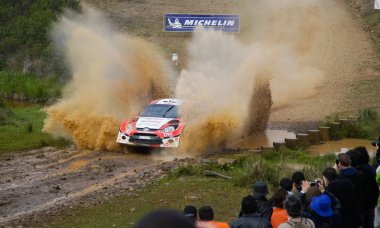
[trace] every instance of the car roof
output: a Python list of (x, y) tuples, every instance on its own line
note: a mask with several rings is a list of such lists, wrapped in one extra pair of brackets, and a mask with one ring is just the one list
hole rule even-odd
[(181, 105), (182, 101), (183, 100), (172, 98), (164, 98), (166, 99), (161, 99), (155, 100), (150, 102), (150, 104), (158, 104), (173, 105)]

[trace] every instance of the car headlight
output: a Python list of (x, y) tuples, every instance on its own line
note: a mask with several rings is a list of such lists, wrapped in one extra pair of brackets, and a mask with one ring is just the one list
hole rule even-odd
[(133, 127), (130, 121), (127, 126), (128, 131), (129, 130), (133, 130)]
[(173, 126), (169, 126), (165, 128), (162, 130), (162, 132), (167, 133), (173, 132), (175, 129), (175, 127)]

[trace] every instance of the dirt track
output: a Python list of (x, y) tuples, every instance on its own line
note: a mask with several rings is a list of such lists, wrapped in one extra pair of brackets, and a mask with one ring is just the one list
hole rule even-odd
[(30, 151), (20, 156), (14, 156), (0, 162), (0, 226), (7, 224), (21, 224), (31, 219), (37, 219), (45, 215), (53, 215), (61, 208), (79, 204), (84, 205), (92, 205), (103, 201), (113, 195), (129, 192), (142, 187), (163, 177), (165, 172), (178, 165), (181, 161), (164, 162), (160, 154), (145, 155), (147, 154), (115, 153), (100, 151), (79, 150), (72, 148), (58, 150), (53, 147)]
[[(16, 156), (4, 161), (0, 161), (0, 226), (7, 224), (20, 224), (26, 218), (32, 218), (50, 210), (54, 210), (80, 203), (91, 204), (105, 200), (109, 196), (127, 192), (145, 185), (163, 176), (166, 170), (179, 164), (175, 162), (170, 164), (153, 160), (151, 156), (134, 154), (112, 153), (97, 151), (82, 151), (74, 148), (58, 150), (51, 148), (46, 148), (28, 152), (21, 156)], [(322, 30), (323, 35), (317, 42), (320, 48), (311, 53), (310, 58), (321, 68), (325, 75), (325, 80), (317, 95), (308, 99), (297, 101), (293, 101), (291, 105), (273, 110), (270, 121), (272, 126), (279, 122), (290, 125), (294, 122), (311, 122), (318, 121), (333, 113), (357, 109), (357, 108), (377, 105), (375, 97), (380, 97), (379, 90), (364, 87), (360, 82), (364, 80), (369, 81), (379, 74), (376, 69), (378, 63), (371, 42), (369, 38), (343, 1), (334, 0), (331, 4), (339, 5), (339, 9), (326, 7), (324, 14), (320, 16), (323, 25)], [(119, 21), (124, 29), (133, 29), (137, 35), (146, 36), (152, 41), (157, 42), (169, 52), (175, 49), (185, 58), (184, 49), (189, 37), (184, 35), (179, 37), (165, 36), (160, 32), (162, 28), (154, 28), (144, 34), (144, 23), (162, 20), (162, 12), (183, 12), (193, 0), (185, 1), (181, 0), (171, 4), (165, 4), (161, 1), (140, 3), (133, 1), (111, 1), (106, 5), (101, 1), (97, 1), (99, 6), (111, 14), (114, 19)], [(222, 7), (209, 7), (213, 12), (220, 13), (232, 6), (232, 1), (213, 1), (213, 5)], [(194, 12), (205, 12), (207, 8), (204, 2), (193, 9)], [(151, 13), (145, 22), (135, 18), (146, 14)], [(127, 21), (134, 22), (128, 28)], [(156, 10), (151, 9), (156, 4)]]

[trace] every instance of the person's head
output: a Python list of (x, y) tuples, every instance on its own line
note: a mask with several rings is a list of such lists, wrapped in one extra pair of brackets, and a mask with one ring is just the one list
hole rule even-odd
[(280, 181), (280, 187), (281, 187), (287, 191), (291, 191), (293, 186), (293, 183), (291, 179), (289, 178), (282, 178)]
[(184, 217), (188, 218), (191, 221), (195, 223), (197, 216), (197, 211), (196, 207), (195, 207), (191, 205), (187, 205), (187, 207), (186, 205), (183, 211)]
[(354, 167), (360, 166), (362, 162), (362, 158), (359, 150), (353, 149), (354, 150), (350, 150), (346, 152), (347, 154), (350, 158), (351, 162), (351, 166)]
[(249, 195), (243, 198), (241, 203), (241, 207), (243, 214), (252, 214), (257, 212), (257, 204), (253, 196), (251, 195)]
[(321, 194), (323, 195), (317, 196), (312, 198), (312, 202), (311, 203), (310, 208), (318, 214), (319, 216), (324, 217), (329, 217), (333, 215), (333, 212), (331, 206), (331, 202), (330, 197), (325, 194)]
[(337, 165), (339, 169), (346, 168), (351, 166), (351, 161), (350, 156), (346, 153), (340, 153), (338, 156), (338, 161), (339, 161), (338, 165)]
[(337, 173), (335, 169), (333, 168), (326, 168), (323, 172), (323, 176), (325, 180), (325, 181), (329, 182), (324, 184), (327, 184), (331, 182), (337, 178)]
[(310, 204), (312, 200), (313, 197), (321, 195), (321, 193), (318, 187), (317, 186), (313, 186), (311, 187), (310, 187), (307, 191), (305, 195), (305, 199), (308, 204)]
[(263, 197), (267, 195), (268, 194), (268, 190), (267, 185), (265, 182), (261, 181), (256, 181), (253, 186), (253, 196), (259, 196)]
[(306, 180), (304, 175), (301, 171), (297, 171), (293, 173), (292, 177), (292, 181), (294, 185), (295, 185), (298, 190), (302, 190), (301, 189), (302, 182)]
[(179, 227), (186, 228), (195, 228), (195, 226), (192, 222), (187, 219), (178, 211), (170, 209), (160, 209), (162, 210), (157, 210), (150, 212), (139, 219), (139, 220), (134, 227), (135, 228), (175, 228)]
[(280, 208), (284, 208), (284, 202), (286, 199), (287, 195), (287, 191), (283, 188), (282, 189), (281, 187), (277, 189), (272, 196), (271, 200), (273, 203), (275, 207)]
[(297, 197), (294, 195), (289, 195), (287, 199), (286, 199), (284, 203), (284, 207), (287, 212), (288, 216), (292, 217), (293, 218), (297, 218), (301, 216), (302, 204), (301, 200)]
[(209, 206), (203, 206), (198, 209), (199, 220), (204, 221), (210, 221), (214, 220), (214, 214), (213, 209)]
[(361, 146), (357, 147), (356, 146), (355, 150), (358, 150), (361, 156), (361, 165), (368, 164), (370, 160), (370, 157), (368, 152), (366, 148), (367, 147)]

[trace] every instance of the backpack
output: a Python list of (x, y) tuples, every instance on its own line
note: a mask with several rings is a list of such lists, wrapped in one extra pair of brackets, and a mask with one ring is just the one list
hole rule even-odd
[(286, 223), (291, 226), (289, 227), (298, 228), (310, 228), (315, 227), (312, 222), (312, 221), (306, 218), (301, 218), (301, 221), (299, 222), (291, 221), (291, 220), (287, 222)]

